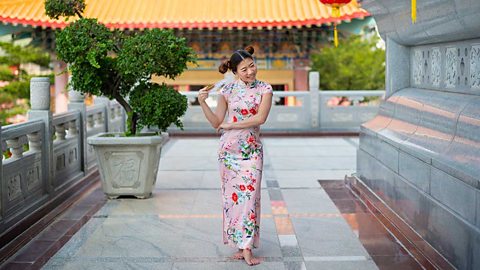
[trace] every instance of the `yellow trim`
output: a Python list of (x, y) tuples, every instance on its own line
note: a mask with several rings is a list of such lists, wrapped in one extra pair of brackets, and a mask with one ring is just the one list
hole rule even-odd
[[(332, 8), (322, 4), (317, 0), (246, 0), (241, 3), (233, 0), (102, 0), (86, 0), (86, 6), (83, 16), (89, 18), (98, 18), (99, 22), (122, 28), (190, 28), (204, 28), (221, 26), (223, 28), (251, 25), (255, 27), (283, 25), (290, 27), (301, 25), (318, 25), (330, 22), (332, 17), (344, 16), (349, 17), (356, 13), (355, 17), (369, 16), (367, 12), (361, 8), (358, 2), (354, 0), (338, 9), (328, 10)], [(44, 0), (0, 0), (0, 17), (4, 18), (13, 19), (12, 23), (19, 20), (27, 20), (29, 24), (42, 25), (54, 23), (65, 24), (64, 17), (57, 20), (50, 19), (45, 15)], [(244, 8), (242, 13), (238, 11), (239, 7)], [(71, 17), (70, 22), (76, 19)], [(55, 24), (54, 27), (61, 27)]]
[[(164, 82), (170, 85), (179, 85), (181, 90), (185, 90), (185, 85), (204, 85), (211, 84), (223, 79), (223, 75), (217, 71), (213, 70), (187, 70), (174, 80), (162, 78), (163, 77), (153, 76), (151, 81), (158, 83)], [(294, 70), (259, 70), (257, 76), (258, 79), (266, 82), (273, 85), (287, 85), (289, 91), (293, 90), (294, 84)]]

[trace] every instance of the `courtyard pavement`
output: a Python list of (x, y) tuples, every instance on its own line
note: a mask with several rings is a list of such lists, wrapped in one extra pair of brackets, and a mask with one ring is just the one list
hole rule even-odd
[(242, 261), (237, 261), (230, 258), (234, 250), (222, 244), (220, 181), (216, 155), (219, 138), (171, 138), (163, 149), (156, 185), (152, 198), (143, 200), (130, 198), (110, 200), (83, 225), (45, 265), (43, 269), (229, 269), (337, 269), (348, 270), (379, 269), (360, 241), (358, 233), (346, 220), (318, 180), (343, 181), (345, 175), (350, 175), (355, 171), (358, 137), (268, 137), (263, 139), (265, 156), (262, 188), (261, 246), (253, 252), (262, 259), (262, 264), (251, 268)]

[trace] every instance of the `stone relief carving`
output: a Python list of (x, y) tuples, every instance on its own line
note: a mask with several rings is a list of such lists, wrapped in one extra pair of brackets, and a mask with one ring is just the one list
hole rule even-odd
[(457, 52), (457, 48), (447, 48), (446, 53), (445, 70), (446, 68), (445, 77), (445, 86), (448, 88), (452, 88), (456, 86), (458, 74), (457, 67), (458, 57)]
[(418, 50), (415, 50), (413, 60), (413, 80), (415, 85), (419, 85), (422, 84), (424, 75), (423, 62), (422, 51)]
[(106, 153), (106, 159), (110, 162), (112, 170), (113, 179), (115, 179), (111, 186), (117, 188), (121, 187), (132, 188), (136, 188), (141, 184), (138, 180), (140, 165), (143, 154), (140, 152), (123, 152), (121, 153)]
[(65, 154), (63, 153), (59, 155), (58, 155), (56, 159), (56, 170), (59, 171), (65, 168), (66, 167), (65, 160)]
[(9, 179), (7, 183), (7, 192), (9, 201), (11, 201), (15, 199), (21, 195), (21, 176), (20, 174), (16, 174)]
[(27, 187), (29, 190), (34, 187), (39, 183), (40, 175), (40, 170), (38, 165), (36, 165), (33, 167), (28, 169), (27, 174)]
[(435, 87), (439, 87), (440, 86), (441, 74), (441, 53), (439, 48), (433, 48), (431, 52), (431, 71), (430, 80), (431, 84)]
[(480, 87), (480, 45), (475, 45), (471, 47), (470, 58), (470, 77), (471, 87), (474, 88), (479, 89)]
[(87, 150), (88, 154), (92, 154), (93, 155), (94, 154), (94, 150), (93, 146), (89, 144), (87, 147)]
[(413, 48), (411, 54), (411, 76), (412, 86), (426, 88), (464, 88), (480, 89), (480, 44), (477, 43), (470, 44), (461, 44), (454, 47), (450, 44), (440, 45), (436, 45), (433, 47), (423, 47)]
[(69, 164), (71, 164), (76, 161), (77, 161), (78, 157), (77, 156), (77, 149), (76, 147), (69, 150), (69, 156), (68, 160)]

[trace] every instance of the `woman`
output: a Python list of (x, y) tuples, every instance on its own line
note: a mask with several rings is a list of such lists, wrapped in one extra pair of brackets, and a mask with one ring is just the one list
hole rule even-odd
[[(254, 257), (251, 250), (258, 247), (259, 241), (260, 210), (261, 194), (261, 183), (263, 163), (263, 149), (259, 137), (259, 126), (265, 123), (271, 107), (272, 99), (272, 88), (269, 84), (256, 80), (257, 68), (253, 58), (254, 49), (250, 46), (243, 50), (235, 51), (230, 58), (220, 65), (219, 70), (222, 75), (230, 69), (238, 78), (233, 82), (226, 85), (220, 90), (216, 111), (213, 113), (205, 101), (208, 96), (208, 87), (199, 90), (198, 98), (202, 109), (210, 124), (218, 131), (223, 131), (220, 141), (218, 157), (222, 182), (223, 206), (223, 239), (225, 244), (238, 248), (238, 252), (233, 257), (237, 259), (244, 259), (248, 265), (255, 265), (260, 263), (259, 259)], [(226, 123), (224, 121), (227, 111), (228, 115)]]

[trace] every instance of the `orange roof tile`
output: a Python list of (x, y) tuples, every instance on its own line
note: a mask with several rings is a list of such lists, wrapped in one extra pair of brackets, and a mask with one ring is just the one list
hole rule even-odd
[[(331, 18), (331, 8), (322, 4), (317, 0), (177, 0), (86, 0), (85, 17), (93, 17), (111, 28), (132, 29), (155, 28), (225, 28), (248, 27), (285, 27), (319, 25), (340, 20), (347, 20), (369, 16), (368, 12), (360, 8), (356, 0), (341, 8), (341, 18)], [(44, 0), (0, 0), (0, 21), (13, 24), (22, 24), (46, 27), (62, 28), (69, 23), (62, 20), (52, 20), (47, 17), (44, 10)]]

